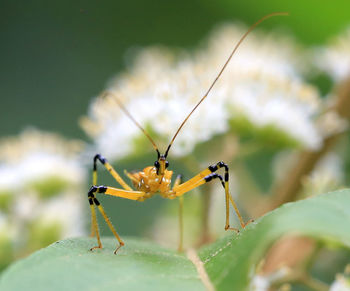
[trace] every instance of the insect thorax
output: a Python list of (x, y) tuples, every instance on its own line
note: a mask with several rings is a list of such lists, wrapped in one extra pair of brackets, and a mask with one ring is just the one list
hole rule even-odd
[(134, 186), (138, 191), (142, 191), (146, 193), (150, 193), (151, 194), (156, 192), (165, 193), (169, 192), (173, 171), (165, 170), (163, 176), (157, 174), (157, 170), (154, 166), (150, 166), (143, 169), (143, 171), (131, 173), (127, 173), (127, 175), (131, 180)]

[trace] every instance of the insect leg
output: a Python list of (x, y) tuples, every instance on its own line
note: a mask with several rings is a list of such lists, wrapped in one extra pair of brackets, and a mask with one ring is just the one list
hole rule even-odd
[[(239, 219), (241, 227), (244, 228), (246, 225), (239, 211), (238, 207), (229, 191), (229, 170), (228, 165), (221, 161), (211, 166), (210, 165), (208, 169), (213, 172), (217, 171), (218, 169), (223, 167), (225, 169), (224, 178), (224, 183), (223, 185), (225, 189), (226, 204), (228, 205), (229, 204), (228, 200), (230, 201)], [(227, 208), (226, 211), (228, 211)]]
[[(183, 234), (184, 230), (183, 225), (183, 196), (179, 196), (179, 238), (178, 251), (181, 252), (183, 251)], [(174, 186), (175, 187), (181, 184), (182, 179), (182, 175), (178, 175), (175, 181)]]
[(91, 215), (91, 236), (92, 236), (96, 235), (98, 246), (96, 246), (90, 249), (91, 251), (94, 249), (98, 248), (102, 248), (102, 244), (100, 238), (99, 229), (97, 221), (95, 207), (94, 200), (94, 196), (92, 195), (88, 195), (89, 205), (90, 203)]
[[(132, 188), (128, 185), (126, 183), (115, 170), (109, 163), (106, 158), (99, 154), (96, 154), (93, 159), (93, 185), (97, 185), (98, 181), (97, 170), (97, 161), (100, 161), (110, 173), (117, 182), (126, 190), (132, 191)], [(90, 236), (94, 238), (95, 233), (95, 229), (92, 223), (91, 228), (91, 232)]]
[(93, 231), (97, 238), (98, 246), (91, 248), (91, 250), (98, 248), (102, 248), (96, 215), (94, 206), (96, 206), (102, 215), (107, 224), (119, 243), (119, 245), (114, 252), (114, 255), (124, 244), (105, 212), (103, 207), (97, 199), (95, 195), (96, 193), (100, 193), (119, 197), (134, 200), (138, 200), (142, 201), (143, 195), (144, 197), (144, 192), (136, 191), (131, 191), (103, 186), (92, 186), (88, 193), (88, 197), (91, 210), (92, 224)]
[(224, 180), (222, 176), (216, 173), (212, 173), (210, 174), (204, 178), (205, 182), (209, 182), (217, 178), (221, 180), (220, 181), (225, 190), (225, 203), (226, 217), (225, 230), (229, 230), (227, 229), (233, 230), (237, 232), (239, 232), (240, 231), (236, 228), (234, 228), (230, 227), (229, 222), (229, 206), (230, 200), (227, 194), (227, 192), (229, 196), (231, 196), (229, 192), (226, 191), (226, 188)]
[(97, 161), (100, 161), (110, 173), (117, 182), (126, 190), (132, 191), (132, 189), (121, 177), (109, 163), (104, 157), (99, 154), (96, 154), (93, 160), (93, 185), (97, 185)]
[[(193, 189), (203, 184), (212, 180), (212, 179), (219, 178), (225, 190), (226, 215), (226, 219), (225, 230), (230, 229), (229, 222), (229, 203), (231, 203), (240, 221), (241, 227), (243, 228), (247, 225), (244, 222), (236, 204), (229, 191), (229, 169), (227, 165), (223, 162), (219, 162), (212, 165), (195, 176), (186, 182), (177, 186), (173, 188), (176, 196), (180, 196)], [(225, 168), (224, 179), (222, 176), (215, 173), (219, 168)]]

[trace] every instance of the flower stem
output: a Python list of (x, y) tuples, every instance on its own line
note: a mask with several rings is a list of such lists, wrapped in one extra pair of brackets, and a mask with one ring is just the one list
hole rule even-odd
[[(311, 173), (317, 162), (329, 152), (344, 134), (344, 132), (329, 136), (324, 139), (323, 146), (317, 151), (306, 150), (300, 153), (296, 164), (280, 183), (274, 187), (273, 193), (269, 203), (267, 203), (265, 209), (261, 209), (262, 214), (274, 209), (284, 203), (296, 200), (298, 194), (302, 186), (302, 182), (303, 178)], [(340, 117), (350, 121), (350, 75), (335, 89), (336, 100), (334, 106), (330, 109), (337, 113)]]

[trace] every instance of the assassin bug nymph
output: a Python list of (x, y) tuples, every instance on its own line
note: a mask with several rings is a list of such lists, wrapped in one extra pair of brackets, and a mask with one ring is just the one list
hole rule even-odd
[[(287, 15), (287, 13), (273, 13), (263, 17), (251, 26), (234, 47), (230, 55), (209, 88), (203, 96), (181, 124), (170, 142), (164, 154), (161, 154), (155, 143), (149, 135), (125, 108), (117, 98), (113, 98), (124, 112), (146, 136), (152, 144), (157, 154), (157, 159), (153, 166), (149, 166), (138, 172), (132, 173), (125, 172), (136, 190), (132, 189), (121, 177), (108, 162), (104, 157), (99, 154), (95, 155), (93, 162), (93, 184), (88, 193), (88, 198), (91, 210), (92, 224), (92, 236), (96, 235), (98, 245), (90, 249), (102, 248), (102, 247), (96, 215), (95, 206), (97, 207), (112, 232), (118, 241), (119, 245), (114, 252), (115, 254), (124, 244), (105, 212), (102, 206), (96, 197), (96, 194), (105, 194), (137, 201), (143, 201), (158, 193), (165, 198), (172, 199), (179, 198), (180, 204), (180, 216), (183, 200), (183, 195), (193, 189), (208, 182), (216, 179), (220, 181), (225, 191), (226, 221), (225, 226), (225, 230), (238, 230), (230, 227), (229, 220), (229, 208), (231, 203), (239, 219), (242, 229), (246, 226), (236, 204), (229, 191), (229, 167), (223, 162), (218, 162), (210, 166), (186, 182), (182, 183), (180, 174), (175, 181), (173, 187), (171, 187), (171, 180), (173, 172), (168, 170), (169, 163), (167, 160), (168, 153), (175, 139), (182, 128), (192, 114), (204, 100), (208, 95), (225, 69), (234, 54), (240, 45), (250, 32), (258, 25), (265, 20), (273, 16), (280, 15)], [(97, 186), (97, 161), (101, 162), (117, 182), (121, 185), (123, 189), (106, 186)], [(182, 249), (182, 218), (180, 217), (180, 242), (179, 249)], [(224, 168), (224, 176), (217, 173), (220, 168)], [(105, 91), (104, 96), (112, 95), (114, 94)]]

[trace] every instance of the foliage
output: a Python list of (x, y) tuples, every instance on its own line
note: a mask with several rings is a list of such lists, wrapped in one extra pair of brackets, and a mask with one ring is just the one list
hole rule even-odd
[[(115, 257), (113, 253), (116, 243), (115, 239), (109, 238), (103, 238), (104, 249), (92, 252), (88, 250), (96, 243), (91, 237), (59, 241), (46, 248), (15, 264), (6, 271), (1, 278), (0, 285), (0, 290), (47, 290), (49, 285), (51, 290), (109, 290), (113, 289), (124, 290), (205, 290), (202, 279), (198, 274), (195, 266), (191, 261), (188, 254), (181, 254), (160, 247), (152, 243), (131, 239), (126, 239), (126, 245)], [(249, 278), (269, 246), (280, 237), (289, 234), (294, 234), (312, 237), (325, 242), (330, 242), (334, 245), (342, 245), (350, 247), (350, 233), (347, 228), (350, 223), (350, 190), (342, 190), (321, 195), (301, 201), (287, 204), (269, 213), (246, 227), (239, 235), (229, 234), (215, 243), (199, 250), (198, 252), (211, 281), (217, 290), (247, 290), (249, 285)]]

